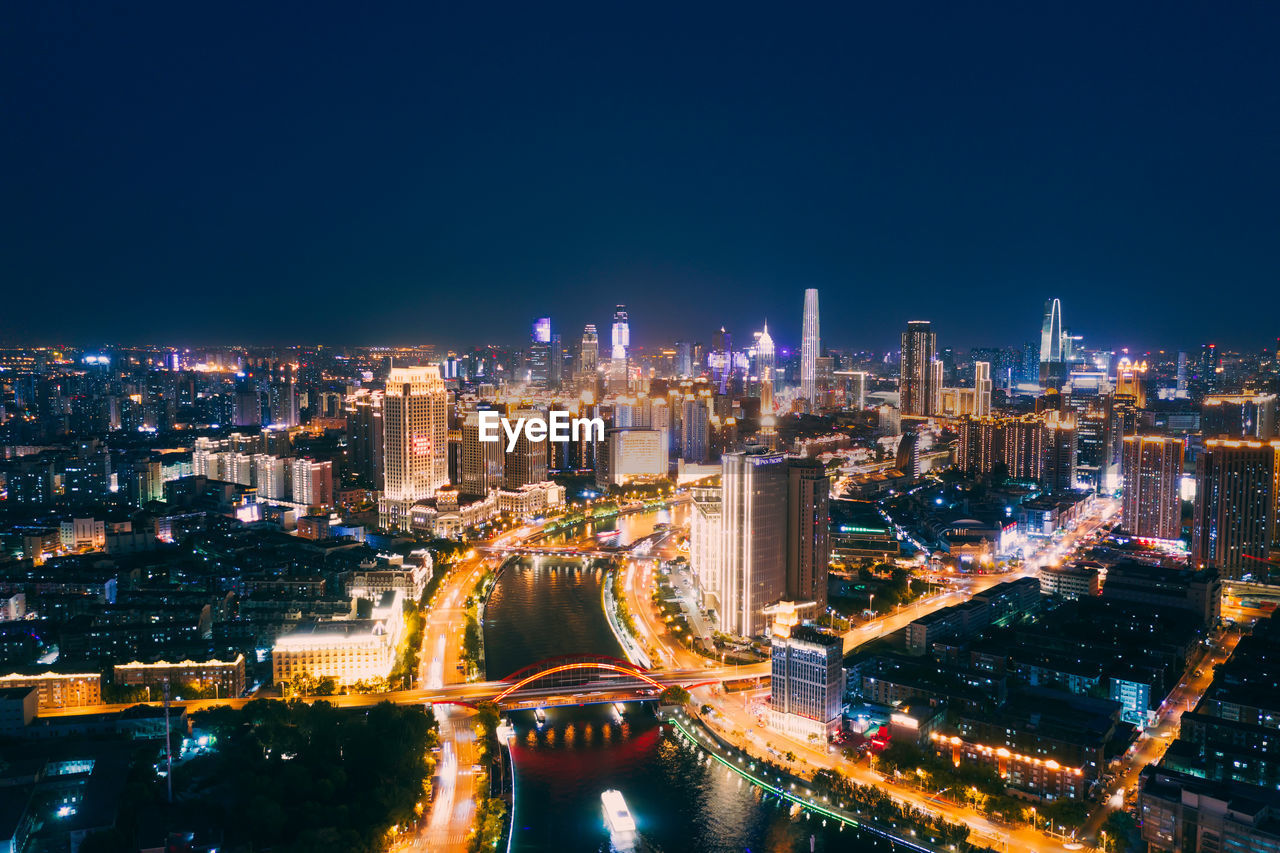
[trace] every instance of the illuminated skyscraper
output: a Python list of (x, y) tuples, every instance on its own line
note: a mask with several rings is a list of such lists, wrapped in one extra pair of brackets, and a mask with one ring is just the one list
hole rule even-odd
[(1154, 435), (1124, 437), (1123, 469), (1124, 473), (1123, 526), (1136, 536), (1170, 540), (1178, 539), (1181, 531), (1181, 507), (1180, 484), (1185, 449), (1182, 440), (1174, 437)]
[(805, 290), (802, 333), (801, 364), (801, 393), (812, 409), (816, 405), (817, 384), (816, 361), (820, 353), (818, 290), (810, 288)]
[(580, 387), (594, 389), (597, 376), (599, 357), (599, 343), (597, 330), (594, 324), (587, 324), (584, 329), (579, 354), (579, 364), (577, 381)]
[(461, 434), (459, 491), (464, 494), (484, 497), (492, 490), (502, 488), (504, 480), (504, 441), (483, 442), (479, 440), (479, 413), (471, 412), (464, 417)]
[(942, 410), (942, 393), (944, 382), (944, 362), (935, 359), (929, 366), (929, 382), (928, 386), (929, 404), (926, 413), (932, 415), (939, 414)]
[(932, 389), (934, 356), (936, 351), (936, 334), (932, 331), (930, 321), (909, 321), (907, 330), (901, 335), (901, 365), (899, 386), (900, 394), (900, 409), (903, 415), (926, 416), (932, 414), (930, 408), (935, 396)]
[[(504, 468), (504, 485), (507, 490), (516, 490), (523, 486), (546, 482), (548, 475), (548, 442), (546, 438), (536, 441), (530, 439), (527, 431), (521, 430), (513, 450), (505, 453)], [(517, 422), (521, 418), (528, 420), (538, 419), (546, 420), (546, 413), (534, 410), (521, 410), (508, 413), (508, 421)]]
[(985, 417), (991, 415), (992, 383), (990, 372), (990, 363), (978, 360), (975, 364), (975, 382), (974, 415), (978, 417)]
[(824, 612), (827, 604), (828, 565), (830, 556), (829, 505), (831, 485), (822, 463), (814, 458), (788, 459), (788, 507), (786, 597), (793, 602), (816, 601), (818, 614)]
[(611, 352), (611, 358), (609, 372), (609, 384), (611, 390), (625, 390), (628, 383), (628, 368), (629, 326), (628, 315), (624, 305), (617, 305), (612, 325)]
[(1060, 299), (1054, 298), (1045, 302), (1045, 308), (1040, 339), (1040, 384), (1050, 387), (1059, 387), (1065, 377), (1067, 356), (1064, 347), (1066, 335), (1063, 328)]
[(776, 433), (776, 418), (774, 413), (773, 390), (773, 382), (775, 363), (775, 348), (766, 324), (757, 341), (756, 356), (756, 367), (760, 383), (761, 434), (765, 436), (767, 444)]
[(1269, 554), (1277, 545), (1277, 515), (1280, 486), (1280, 440), (1261, 441), (1225, 438), (1207, 439), (1197, 462), (1197, 483), (1190, 558), (1194, 567), (1216, 567), (1225, 580), (1267, 579)]
[(384, 487), (379, 502), (379, 519), (381, 526), (394, 529), (408, 529), (409, 509), (417, 501), (433, 497), (436, 490), (448, 482), (447, 391), (436, 364), (423, 366), (392, 368), (388, 376), (383, 401), (383, 443)]
[(1043, 443), (1043, 456), (1040, 480), (1048, 492), (1063, 492), (1073, 490), (1076, 484), (1077, 424), (1074, 414), (1061, 414), (1056, 411), (1049, 411), (1045, 420)]
[(721, 630), (741, 636), (755, 636), (765, 633), (766, 617), (762, 610), (782, 599), (786, 594), (788, 475), (787, 459), (780, 453), (740, 452), (723, 454), (722, 463), (721, 505), (724, 541), (718, 590)]
[(1277, 398), (1275, 394), (1253, 394), (1249, 395), (1208, 395), (1203, 399), (1201, 413), (1201, 432), (1207, 436), (1226, 436), (1268, 439), (1276, 435)]

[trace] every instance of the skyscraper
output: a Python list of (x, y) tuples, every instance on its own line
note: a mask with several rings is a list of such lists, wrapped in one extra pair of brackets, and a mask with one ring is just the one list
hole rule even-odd
[(1055, 298), (1046, 301), (1040, 340), (1040, 366), (1039, 377), (1041, 384), (1047, 387), (1060, 387), (1066, 375), (1066, 367), (1065, 363), (1068, 359), (1066, 349), (1069, 345), (1062, 323), (1061, 305), (1059, 299)]
[(1048, 492), (1063, 492), (1073, 490), (1076, 484), (1077, 424), (1074, 413), (1062, 414), (1056, 411), (1051, 411), (1046, 415), (1043, 443), (1043, 460), (1041, 466), (1041, 481)]
[(756, 367), (760, 385), (760, 431), (766, 444), (773, 448), (776, 439), (776, 417), (774, 412), (773, 385), (775, 358), (775, 349), (773, 341), (769, 333), (766, 323), (757, 341), (756, 354)]
[(628, 382), (629, 321), (627, 312), (624, 305), (617, 305), (613, 319), (611, 343), (611, 358), (609, 370), (609, 385), (611, 390), (625, 390)]
[(825, 610), (827, 603), (827, 584), (830, 553), (829, 504), (831, 486), (822, 463), (814, 458), (788, 459), (788, 476), (786, 597), (794, 602), (815, 601), (819, 614)]
[(812, 409), (816, 405), (817, 384), (816, 361), (820, 353), (818, 294), (816, 289), (810, 288), (805, 290), (803, 317), (801, 359), (801, 393)]
[(990, 372), (990, 363), (978, 360), (975, 364), (975, 392), (974, 415), (978, 417), (985, 417), (991, 415), (992, 383)]
[(936, 350), (936, 334), (931, 330), (931, 321), (910, 321), (901, 338), (901, 364), (899, 385), (900, 395), (900, 409), (903, 415), (926, 416), (932, 414), (930, 409), (934, 396), (931, 384), (933, 380), (932, 366)]
[(1124, 475), (1123, 526), (1136, 536), (1170, 540), (1178, 539), (1181, 531), (1181, 510), (1180, 481), (1183, 467), (1184, 447), (1182, 440), (1173, 437), (1156, 435), (1124, 436), (1123, 469)]
[(774, 636), (771, 641), (771, 669), (770, 726), (798, 737), (816, 736), (824, 739), (839, 730), (843, 707), (844, 679), (843, 660), (843, 642), (841, 636), (800, 624), (790, 629), (785, 636)]
[(786, 594), (788, 473), (785, 457), (779, 453), (755, 451), (725, 453), (722, 460), (721, 508), (724, 540), (720, 577), (715, 585), (720, 605), (721, 630), (741, 636), (755, 636), (765, 633), (766, 618), (762, 610), (782, 599)]
[(599, 343), (597, 330), (594, 324), (587, 324), (584, 328), (579, 355), (579, 369), (578, 384), (585, 389), (594, 389), (596, 383), (599, 358)]
[(479, 440), (479, 413), (472, 412), (465, 416), (462, 427), (459, 491), (464, 494), (484, 497), (492, 490), (502, 488), (504, 481), (504, 445), (502, 441), (483, 442)]
[(1190, 558), (1193, 566), (1217, 568), (1224, 580), (1241, 580), (1250, 576), (1266, 579), (1270, 551), (1277, 546), (1277, 514), (1280, 485), (1280, 439), (1265, 441), (1221, 437), (1207, 440), (1197, 463), (1195, 504)]
[[(546, 482), (548, 475), (548, 442), (546, 438), (536, 441), (530, 439), (526, 430), (521, 430), (513, 450), (505, 453), (504, 468), (504, 484), (506, 489), (513, 490), (518, 489), (522, 486)], [(545, 420), (545, 413), (534, 410), (521, 410), (508, 414), (508, 419), (514, 422), (521, 418)]]
[(437, 489), (448, 483), (447, 392), (437, 365), (392, 368), (388, 376), (383, 401), (383, 447), (384, 481), (383, 493), (379, 500), (379, 524), (385, 528), (408, 529), (410, 508), (415, 502), (432, 497)]

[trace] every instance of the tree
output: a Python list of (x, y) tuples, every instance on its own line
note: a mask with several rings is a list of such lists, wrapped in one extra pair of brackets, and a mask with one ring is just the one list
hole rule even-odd
[(688, 691), (681, 687), (677, 686), (672, 686), (663, 690), (659, 697), (660, 704), (665, 705), (676, 705), (683, 706), (688, 704), (691, 700), (691, 696)]

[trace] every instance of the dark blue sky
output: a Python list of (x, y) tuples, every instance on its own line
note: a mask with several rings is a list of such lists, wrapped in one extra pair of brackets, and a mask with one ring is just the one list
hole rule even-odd
[(1208, 339), (1256, 349), (1280, 336), (1280, 8), (1276, 3), (972, 3), (728, 4), (692, 10), (685, 4), (450, 4), (393, 13), (358, 4), (10, 3), (0, 28), (3, 306), (0, 339), (48, 341), (459, 343), (524, 340), (532, 317), (549, 312), (568, 339), (587, 321), (607, 325), (615, 300), (629, 304), (637, 342), (702, 338), (723, 323), (742, 336), (767, 316), (781, 345), (798, 338), (803, 287), (821, 288), (824, 340), (835, 345), (887, 348), (907, 318), (935, 319), (943, 346), (1030, 340), (1046, 296), (1061, 296), (1067, 325), (1095, 344), (1189, 346)]

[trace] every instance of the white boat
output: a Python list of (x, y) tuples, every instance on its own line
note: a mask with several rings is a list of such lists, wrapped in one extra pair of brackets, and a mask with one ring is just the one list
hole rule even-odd
[(614, 836), (634, 835), (637, 830), (637, 826), (621, 793), (614, 789), (603, 791), (601, 798), (606, 826)]
[(624, 716), (624, 708), (623, 704), (619, 702), (615, 702), (612, 707), (617, 717), (620, 719)]
[(535, 710), (535, 716), (536, 722), (539, 727), (545, 724), (546, 720), (546, 715), (544, 710), (540, 707)]

